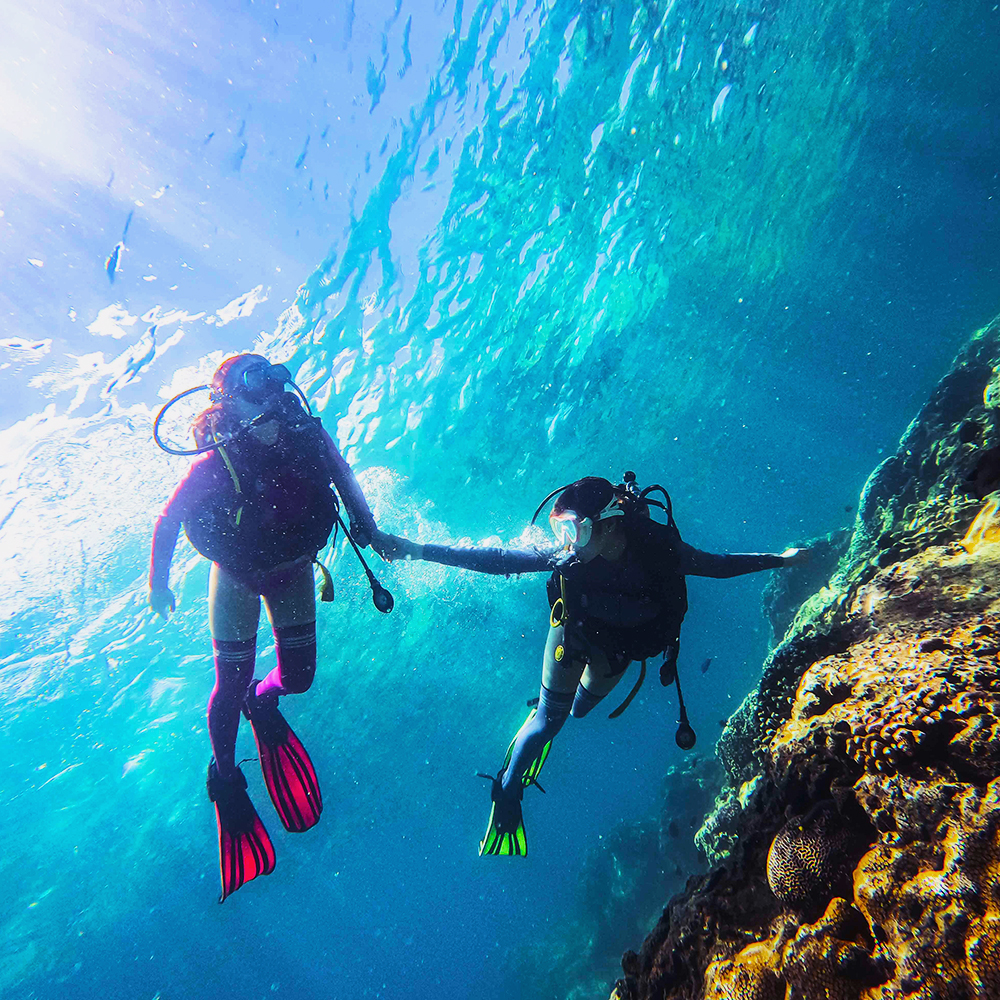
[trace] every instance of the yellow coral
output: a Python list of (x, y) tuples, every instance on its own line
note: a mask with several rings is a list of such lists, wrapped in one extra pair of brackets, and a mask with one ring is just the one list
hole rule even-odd
[(705, 1000), (784, 1000), (786, 991), (784, 982), (780, 979), (776, 970), (777, 963), (780, 959), (780, 952), (775, 950), (775, 940), (764, 942), (757, 942), (746, 947), (731, 959), (713, 962), (707, 967), (705, 985)]
[(961, 543), (967, 552), (972, 553), (982, 545), (987, 544), (995, 544), (1000, 542), (1000, 500), (995, 498), (988, 501), (974, 519)]
[(768, 939), (748, 945), (731, 958), (714, 960), (706, 969), (704, 1000), (783, 1000), (786, 996), (807, 998), (811, 1000), (860, 1000), (866, 987), (876, 977), (877, 964), (872, 960), (864, 931), (864, 923), (857, 909), (844, 898), (834, 897), (818, 921), (799, 925), (785, 921)]

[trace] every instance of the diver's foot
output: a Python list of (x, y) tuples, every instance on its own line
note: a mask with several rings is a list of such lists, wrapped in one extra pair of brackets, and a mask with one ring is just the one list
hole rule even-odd
[(491, 794), (492, 806), (486, 835), (480, 843), (480, 855), (517, 855), (524, 856), (526, 852), (526, 839), (524, 829), (520, 795), (521, 787), (519, 782), (516, 789), (504, 790), (502, 782), (503, 771), (494, 778), (488, 775), (480, 775), (491, 781)]
[(249, 722), (252, 718), (252, 710), (259, 706), (266, 711), (278, 707), (278, 695), (272, 692), (261, 696), (257, 696), (257, 688), (263, 681), (255, 678), (251, 682), (247, 689), (242, 707), (242, 713)]
[(219, 840), (219, 856), (221, 883), (220, 903), (244, 884), (260, 876), (270, 874), (275, 867), (275, 852), (265, 827), (256, 812), (246, 790), (246, 779), (238, 767), (232, 780), (221, 778), (214, 757), (209, 765), (206, 785), (209, 798), (215, 806)]
[(247, 789), (247, 781), (240, 768), (236, 767), (231, 775), (223, 776), (214, 757), (212, 757), (208, 766), (208, 771), (206, 781), (206, 790), (210, 801), (215, 802), (221, 797), (225, 797), (234, 789)]
[(255, 693), (259, 682), (254, 681), (248, 690), (243, 712), (251, 722), (257, 747), (262, 774), (273, 804), (285, 828), (290, 832), (305, 832), (318, 822), (322, 811), (322, 797), (316, 772), (308, 753), (278, 708), (278, 696), (272, 692), (260, 698)]

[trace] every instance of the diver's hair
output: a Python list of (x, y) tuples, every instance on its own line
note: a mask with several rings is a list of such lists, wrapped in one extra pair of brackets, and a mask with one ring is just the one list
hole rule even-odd
[(611, 482), (601, 477), (586, 477), (569, 485), (558, 497), (553, 505), (552, 512), (558, 514), (567, 511), (573, 511), (581, 516), (593, 518), (608, 505), (615, 494), (614, 488)]
[(221, 402), (214, 403), (195, 417), (192, 422), (192, 430), (198, 449), (214, 442), (216, 435), (225, 435), (231, 422), (229, 414)]

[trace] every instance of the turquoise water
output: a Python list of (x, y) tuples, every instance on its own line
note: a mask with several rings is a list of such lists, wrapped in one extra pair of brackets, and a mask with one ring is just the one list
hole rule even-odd
[[(2, 446), (0, 668), (3, 715), (0, 995), (14, 997), (550, 997), (607, 995), (622, 947), (639, 947), (643, 931), (696, 865), (688, 816), (667, 854), (635, 832), (659, 827), (664, 775), (685, 760), (673, 741), (674, 697), (651, 682), (622, 719), (569, 723), (546, 764), (546, 795), (526, 795), (527, 859), (479, 859), (489, 794), (475, 772), (495, 770), (537, 687), (547, 611), (542, 577), (498, 580), (427, 565), (375, 567), (397, 599), (392, 616), (378, 615), (351, 552), (335, 553), (336, 604), (320, 609), (320, 666), (314, 689), (284, 706), (322, 775), (326, 809), (321, 825), (303, 837), (283, 835), (251, 766), (250, 790), (274, 836), (279, 867), (218, 907), (214, 818), (202, 786), (209, 753), (203, 708), (212, 682), (205, 599), (208, 565), (182, 544), (173, 563), (179, 613), (163, 624), (144, 608), (150, 526), (186, 463), (160, 454), (149, 440), (152, 414), (175, 391), (204, 380), (225, 351), (257, 349), (289, 365), (357, 471), (382, 527), (429, 541), (529, 541), (528, 518), (546, 492), (585, 473), (617, 479), (626, 467), (669, 488), (683, 537), (710, 550), (777, 550), (850, 522), (863, 479), (903, 432), (966, 333), (999, 310), (1000, 199), (995, 52), (1000, 16), (990, 3), (935, 8), (898, 3), (762, 5), (624, 2), (462, 5), (388, 11), (380, 62), (351, 70), (368, 91), (345, 135), (383, 125), (353, 191), (342, 191), (343, 232), (320, 219), (319, 128), (287, 147), (300, 203), (270, 206), (277, 217), (311, 218), (322, 264), (297, 274), (295, 301), (256, 338), (246, 326), (188, 334), (184, 362), (159, 357), (139, 385), (73, 406), (64, 395), (5, 414)], [(681, 664), (699, 751), (709, 754), (720, 723), (753, 685), (766, 644), (758, 579), (692, 582)], [(650, 894), (616, 902), (616, 933), (601, 928), (600, 905), (646, 862)], [(422, 75), (402, 73), (423, 18), (442, 27)], [(88, 364), (51, 355), (31, 376), (65, 379)], [(670, 814), (682, 814), (676, 774), (666, 781)], [(308, 61), (307, 25), (285, 45)], [(244, 731), (237, 757), (254, 755)]]

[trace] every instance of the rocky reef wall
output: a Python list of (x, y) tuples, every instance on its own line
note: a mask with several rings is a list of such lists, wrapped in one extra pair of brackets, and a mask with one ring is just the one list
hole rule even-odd
[(852, 531), (830, 535), (816, 546), (816, 559), (771, 596), (771, 627), (783, 635), (765, 663), (760, 684), (729, 721), (717, 747), (728, 781), (696, 839), (713, 867), (673, 898), (639, 952), (626, 952), (613, 996), (619, 1000), (819, 1000), (965, 1000), (1000, 996), (1000, 491), (1000, 393), (1000, 318), (972, 336), (891, 455), (873, 472), (862, 493)]

